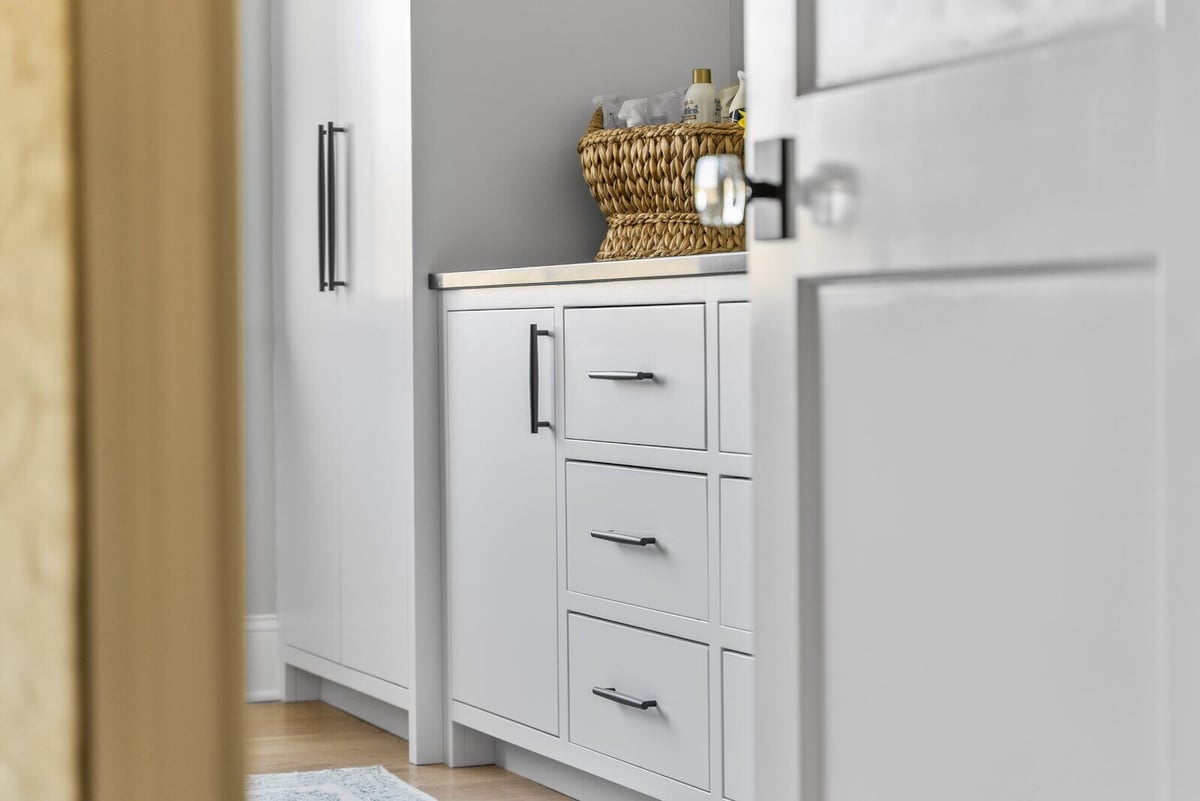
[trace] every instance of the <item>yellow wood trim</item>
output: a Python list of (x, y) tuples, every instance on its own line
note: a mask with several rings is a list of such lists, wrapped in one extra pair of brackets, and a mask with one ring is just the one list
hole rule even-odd
[(86, 608), (86, 785), (92, 801), (183, 801), (239, 798), (242, 794), (243, 572), (236, 115), (236, 15), (233, 0), (75, 0), (83, 383), (83, 448)]

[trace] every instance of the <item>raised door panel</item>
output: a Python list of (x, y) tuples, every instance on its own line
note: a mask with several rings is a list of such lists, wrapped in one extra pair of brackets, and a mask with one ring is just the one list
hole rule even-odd
[(1157, 512), (1158, 435), (1156, 275), (1152, 267), (1104, 268), (1057, 273), (862, 281), (815, 288), (820, 349), (824, 526), (818, 548), (822, 604), (820, 663), (824, 697), (823, 729), (810, 732), (824, 746), (825, 796), (830, 801), (946, 799), (1123, 801), (1158, 797), (1162, 787), (1163, 677), (1162, 553)]
[(408, 4), (370, 0), (343, 0), (340, 6), (340, 110), (336, 122), (347, 130), (337, 138), (339, 231), (338, 278), (347, 285), (337, 289), (340, 333), (338, 373), (340, 447), (338, 461), (341, 510), (342, 664), (403, 686), (409, 685), (413, 510), (413, 377), (409, 116), (404, 97), (409, 83)]
[(900, 73), (951, 61), (973, 58), (1104, 28), (1135, 15), (1152, 16), (1154, 7), (1152, 0), (963, 0), (949, 4), (939, 0), (914, 0), (898, 5), (890, 0), (817, 0), (817, 84), (828, 86)]
[[(446, 512), (450, 695), (456, 700), (552, 734), (558, 733), (558, 605), (555, 448), (553, 428), (531, 429), (531, 407), (536, 399), (540, 420), (553, 424), (553, 337), (531, 337), (531, 327), (552, 332), (554, 317), (551, 309), (448, 312), (445, 327)], [(537, 368), (536, 394), (531, 392), (531, 370)]]
[(336, 46), (328, 33), (337, 26), (336, 3), (325, 0), (299, 0), (272, 4), (272, 22), (274, 267), (274, 366), (277, 596), (282, 642), (334, 661), (340, 660), (340, 605), (337, 454), (337, 360), (338, 342), (336, 297), (320, 287), (318, 252), (318, 126), (336, 112), (336, 85), (328, 65), (336, 56)]

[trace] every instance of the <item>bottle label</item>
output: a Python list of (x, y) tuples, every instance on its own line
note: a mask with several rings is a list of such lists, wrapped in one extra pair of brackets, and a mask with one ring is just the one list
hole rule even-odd
[(683, 113), (682, 117), (685, 122), (696, 121), (699, 116), (699, 105), (695, 99), (689, 98), (685, 98), (683, 102)]

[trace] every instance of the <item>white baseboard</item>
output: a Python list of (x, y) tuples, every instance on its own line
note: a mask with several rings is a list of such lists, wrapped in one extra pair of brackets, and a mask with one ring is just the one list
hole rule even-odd
[(248, 615), (246, 619), (246, 680), (247, 702), (261, 702), (280, 701), (283, 696), (283, 665), (281, 655), (277, 615)]

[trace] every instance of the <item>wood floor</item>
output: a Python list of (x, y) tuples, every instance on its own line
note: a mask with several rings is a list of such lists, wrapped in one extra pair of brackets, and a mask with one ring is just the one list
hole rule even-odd
[(381, 765), (403, 780), (441, 801), (561, 801), (566, 797), (497, 767), (483, 767), (450, 769), (443, 765), (415, 766), (409, 764), (407, 742), (320, 702), (249, 704), (246, 715), (247, 769), (249, 773), (270, 773)]

